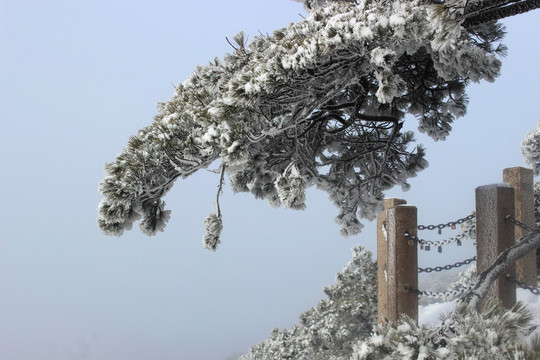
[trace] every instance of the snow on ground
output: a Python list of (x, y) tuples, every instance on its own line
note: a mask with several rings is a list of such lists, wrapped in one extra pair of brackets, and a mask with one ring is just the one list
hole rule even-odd
[(531, 311), (533, 318), (532, 324), (536, 325), (540, 325), (540, 295), (533, 295), (530, 291), (522, 289), (517, 289), (517, 300), (527, 304), (529, 311)]
[[(432, 327), (439, 324), (441, 315), (446, 315), (455, 308), (457, 300), (444, 303), (435, 303), (423, 306), (419, 306), (419, 324), (424, 324), (429, 327)], [(523, 289), (517, 289), (517, 300), (526, 304), (533, 317), (532, 325), (540, 325), (540, 296), (532, 294), (530, 291)]]
[(427, 305), (419, 306), (419, 324), (424, 324), (429, 327), (437, 326), (441, 321), (440, 320), (441, 315), (446, 315), (454, 309), (456, 305), (457, 299), (452, 301), (443, 303), (434, 303)]

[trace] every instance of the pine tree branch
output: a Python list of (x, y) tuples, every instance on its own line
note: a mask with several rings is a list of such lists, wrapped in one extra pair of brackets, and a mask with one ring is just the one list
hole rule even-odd
[(480, 274), (474, 288), (465, 297), (460, 300), (460, 306), (465, 306), (475, 310), (479, 310), (482, 301), (487, 295), (493, 283), (506, 272), (508, 268), (517, 261), (535, 249), (540, 247), (540, 227), (521, 237), (517, 243), (500, 254), (492, 265)]
[(474, 15), (475, 13), (482, 12), (488, 10), (505, 6), (509, 4), (524, 1), (522, 0), (477, 0), (475, 1), (467, 1), (465, 6), (464, 13), (466, 17)]
[[(504, 18), (524, 13), (540, 8), (540, 0), (522, 0), (524, 1), (517, 2), (503, 1), (503, 4), (494, 8), (490, 8), (476, 12), (472, 12), (472, 14), (465, 14), (465, 19), (462, 25), (466, 28), (469, 28), (492, 21), (500, 20)], [(512, 3), (509, 5), (504, 3)]]

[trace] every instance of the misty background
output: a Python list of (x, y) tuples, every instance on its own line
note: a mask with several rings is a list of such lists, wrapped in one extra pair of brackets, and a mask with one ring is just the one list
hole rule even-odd
[[(219, 249), (214, 253), (202, 248), (203, 220), (212, 211), (220, 175), (203, 170), (185, 180), (179, 180), (165, 200), (173, 215), (164, 232), (149, 238), (136, 228), (120, 237), (105, 237), (97, 228), (98, 183), (103, 176), (103, 163), (112, 161), (138, 129), (151, 123), (158, 102), (169, 100), (177, 83), (183, 82), (196, 67), (232, 51), (225, 38), (242, 30), (251, 37), (268, 33), (306, 16), (301, 4), (287, 0), (182, 1), (102, 0), (0, 0), (0, 358), (9, 360), (62, 359), (136, 360), (153, 359), (222, 360), (268, 337), (272, 327), (291, 327), (299, 315), (323, 297), (320, 287), (334, 283), (334, 275), (350, 260), (352, 246), (361, 245), (376, 253), (375, 223), (367, 223), (362, 234), (344, 239), (333, 219), (338, 213), (324, 193), (311, 188), (307, 194), (307, 210), (276, 209), (246, 193), (233, 195), (227, 184), (221, 202), (224, 226)], [(399, 188), (388, 193), (418, 207), (419, 223), (444, 223), (466, 216), (474, 207), (474, 187), (502, 181), (502, 168), (525, 165), (519, 150), (521, 141), (540, 119), (539, 95), (540, 13), (536, 11), (505, 20), (508, 34), (504, 42), (510, 49), (496, 83), (471, 84), (468, 89), (470, 100), (468, 115), (458, 120), (446, 142), (435, 142), (418, 134), (418, 142), (425, 145), (430, 166), (411, 181), (412, 189), (404, 194)], [(441, 254), (420, 254), (420, 266), (454, 263), (475, 254), (471, 243)], [(404, 127), (415, 130), (418, 123), (410, 117)]]

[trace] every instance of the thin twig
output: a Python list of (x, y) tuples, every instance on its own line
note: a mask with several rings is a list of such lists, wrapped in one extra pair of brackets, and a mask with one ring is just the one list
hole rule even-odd
[(220, 178), (217, 195), (216, 196), (216, 207), (217, 215), (220, 219), (221, 217), (221, 212), (220, 208), (219, 199), (220, 195), (222, 192), (224, 182), (225, 166), (226, 168), (225, 164), (222, 164), (221, 167), (221, 173)]

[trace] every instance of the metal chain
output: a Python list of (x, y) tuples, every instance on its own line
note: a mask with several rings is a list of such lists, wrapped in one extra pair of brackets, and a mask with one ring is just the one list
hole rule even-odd
[(476, 261), (476, 256), (472, 257), (474, 258), (467, 259), (463, 261), (457, 262), (451, 265), (439, 266), (437, 266), (433, 268), (429, 267), (425, 268), (418, 268), (418, 273), (420, 273), (424, 272), (429, 273), (434, 272), (432, 271), (439, 272), (445, 270), (449, 270), (451, 269), (460, 267), (464, 265), (470, 264), (471, 262)]
[(435, 292), (416, 289), (409, 286), (405, 286), (405, 289), (411, 293), (416, 294), (420, 296), (432, 298), (439, 298), (448, 301), (462, 295), (469, 291), (473, 289), (475, 284), (473, 283), (466, 286), (462, 288), (448, 291), (444, 292)]
[(533, 294), (536, 295), (540, 295), (540, 288), (534, 287), (523, 282), (517, 280), (516, 278), (509, 274), (506, 274), (505, 276), (508, 281), (513, 283), (519, 286), (519, 287), (529, 291)]
[(516, 219), (509, 215), (508, 214), (505, 218), (505, 220), (507, 220), (516, 225), (528, 231), (534, 231), (535, 229), (520, 221)]
[(465, 222), (473, 219), (477, 215), (473, 214), (470, 214), (470, 215), (452, 222), (449, 222), (445, 224), (443, 223), (436, 225), (419, 225), (417, 226), (418, 230), (431, 230), (438, 229), (439, 234), (440, 234), (442, 229), (446, 227), (450, 227), (451, 229), (455, 229), (457, 224), (461, 224)]
[(438, 251), (442, 253), (442, 246), (455, 242), (457, 246), (461, 246), (461, 240), (466, 237), (470, 236), (475, 230), (475, 225), (459, 234), (454, 237), (447, 239), (439, 241), (430, 241), (418, 238), (417, 236), (411, 235), (407, 232), (405, 232), (405, 237), (409, 238), (409, 242), (413, 242), (419, 244), (421, 249), (426, 251), (430, 251), (431, 246), (438, 247)]

